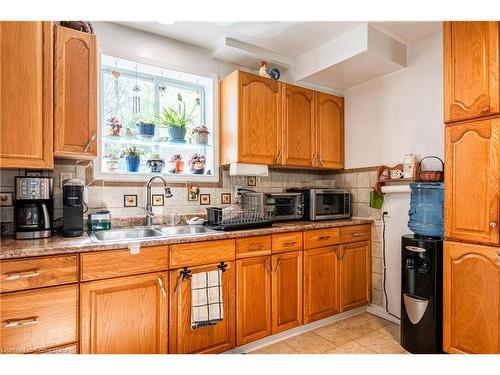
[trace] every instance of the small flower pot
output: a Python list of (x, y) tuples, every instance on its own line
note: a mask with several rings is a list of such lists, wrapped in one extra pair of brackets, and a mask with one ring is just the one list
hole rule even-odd
[(169, 127), (168, 129), (170, 141), (173, 142), (181, 143), (185, 143), (186, 142), (185, 138), (187, 129), (185, 128), (173, 127)]
[(113, 159), (109, 159), (107, 160), (106, 161), (106, 167), (108, 171), (113, 172), (117, 169), (119, 164), (119, 160)]
[(127, 156), (125, 157), (127, 169), (128, 172), (137, 172), (139, 171), (140, 161), (140, 157), (136, 156)]
[(147, 159), (146, 165), (150, 170), (151, 173), (161, 173), (164, 167), (165, 163), (166, 162), (162, 159), (149, 159), (148, 161)]
[(150, 139), (154, 137), (155, 133), (155, 125), (153, 124), (144, 124), (140, 123), (142, 124), (136, 124), (137, 126), (138, 132), (137, 136), (140, 138), (146, 139)]
[(185, 162), (183, 161), (177, 161), (174, 163), (175, 167), (175, 173), (183, 173), (184, 169)]
[(204, 145), (208, 144), (209, 140), (209, 135), (206, 133), (194, 133), (194, 143), (196, 144), (200, 144)]
[(194, 174), (204, 174), (205, 170), (205, 164), (201, 162), (194, 162), (190, 168), (191, 173)]

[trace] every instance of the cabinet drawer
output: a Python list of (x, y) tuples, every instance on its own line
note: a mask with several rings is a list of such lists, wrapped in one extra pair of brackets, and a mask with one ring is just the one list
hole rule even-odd
[(365, 241), (370, 239), (370, 225), (361, 225), (357, 226), (340, 227), (340, 243), (345, 243), (361, 241)]
[(31, 352), (46, 348), (77, 341), (77, 321), (78, 289), (77, 285), (68, 285), (4, 294), (0, 298), (1, 325), (0, 330), (1, 353), (16, 353)]
[(145, 247), (140, 249), (140, 253), (136, 254), (131, 254), (129, 250), (119, 250), (90, 253), (81, 254), (81, 280), (86, 281), (98, 279), (102, 279), (136, 274), (166, 270), (168, 267), (168, 246), (160, 246), (156, 247)]
[(326, 229), (313, 230), (304, 232), (304, 248), (306, 249), (317, 248), (334, 245), (340, 243), (339, 241), (340, 237), (339, 232), (339, 228), (330, 228)]
[(236, 242), (236, 256), (238, 259), (248, 257), (264, 255), (271, 255), (271, 235), (267, 235), (265, 236), (257, 236), (245, 238), (237, 239)]
[(47, 349), (37, 352), (39, 354), (79, 354), (78, 346), (75, 342), (74, 344), (65, 345)]
[(8, 292), (26, 289), (70, 283), (78, 281), (77, 266), (77, 255), (67, 256), (45, 257), (27, 259), (2, 261), (0, 264), (1, 273), (0, 280), (0, 292)]
[(293, 251), (302, 250), (302, 243), (303, 245), (302, 236), (302, 232), (292, 232), (288, 233), (272, 234), (272, 250), (273, 254)]
[(170, 268), (173, 269), (184, 267), (214, 263), (225, 261), (230, 261), (235, 259), (235, 240), (219, 240), (217, 241), (213, 241), (192, 243), (172, 245), (170, 249)]

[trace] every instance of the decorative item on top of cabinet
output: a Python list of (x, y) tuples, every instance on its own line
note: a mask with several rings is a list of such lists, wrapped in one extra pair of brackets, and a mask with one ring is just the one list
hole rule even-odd
[(500, 354), (500, 248), (445, 241), (444, 248), (444, 281), (443, 338), (444, 350), (449, 353), (455, 353)]
[(318, 167), (342, 169), (344, 166), (344, 98), (323, 93), (317, 91), (316, 96), (316, 107), (315, 111), (316, 121), (316, 134), (315, 132), (316, 151), (313, 160), (314, 165)]
[(54, 153), (56, 157), (86, 159), (95, 157), (97, 153), (97, 93), (96, 89), (97, 81), (97, 36), (60, 26), (55, 26), (54, 109)]
[(499, 113), (500, 108), (499, 73), (499, 21), (450, 21), (443, 23), (444, 41), (444, 119), (445, 123), (476, 118)]
[(51, 22), (13, 22), (1, 21), (0, 26), (0, 95), (2, 99), (0, 106), (0, 168), (26, 168), (49, 169), (53, 168), (53, 58), (52, 50), (53, 36)]

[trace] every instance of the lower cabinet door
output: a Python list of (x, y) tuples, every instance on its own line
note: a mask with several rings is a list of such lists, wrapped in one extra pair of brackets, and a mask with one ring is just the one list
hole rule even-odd
[(369, 242), (359, 242), (341, 246), (339, 250), (340, 262), (340, 307), (341, 311), (345, 311), (368, 304), (370, 299), (371, 281), (371, 259)]
[(338, 260), (337, 255), (338, 247), (328, 247), (308, 250), (304, 251), (304, 324), (331, 316), (340, 312), (339, 299), (338, 266)]
[(500, 354), (500, 248), (445, 241), (444, 250), (444, 305), (443, 314), (444, 350), (449, 353), (467, 353), (486, 354), (495, 353)]
[(296, 252), (285, 253), (272, 256), (272, 333), (278, 333), (298, 326), (302, 324), (302, 251), (294, 251)]
[[(232, 349), (235, 345), (235, 271), (234, 262), (225, 262), (222, 267), (218, 264), (194, 267), (170, 271), (170, 336), (169, 341), (170, 353), (219, 353)], [(197, 286), (192, 284), (193, 275), (196, 274), (220, 270), (222, 295), (222, 320), (206, 325), (199, 325), (194, 329), (192, 323), (193, 296), (192, 291)], [(211, 308), (219, 308), (218, 304), (210, 304)], [(182, 278), (183, 273), (189, 277)], [(206, 291), (210, 294), (214, 291)]]
[(250, 258), (237, 260), (237, 284), (236, 282), (237, 296), (236, 303), (237, 307), (236, 316), (237, 326), (236, 333), (238, 346), (263, 338), (271, 334), (272, 330), (271, 319), (271, 276), (272, 272), (270, 256), (262, 256), (260, 257)]
[(166, 273), (152, 273), (148, 274), (82, 283), (80, 287), (81, 309), (81, 341), (80, 346), (82, 354), (156, 354), (168, 352), (168, 294)]

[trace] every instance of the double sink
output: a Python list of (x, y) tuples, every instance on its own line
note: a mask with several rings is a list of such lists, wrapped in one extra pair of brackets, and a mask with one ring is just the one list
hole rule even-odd
[(203, 226), (182, 225), (182, 226), (149, 227), (140, 227), (121, 229), (114, 229), (102, 231), (92, 231), (88, 233), (92, 242), (102, 243), (105, 242), (124, 242), (144, 240), (183, 236), (206, 234), (215, 233), (216, 231)]

